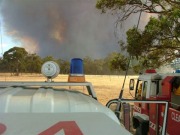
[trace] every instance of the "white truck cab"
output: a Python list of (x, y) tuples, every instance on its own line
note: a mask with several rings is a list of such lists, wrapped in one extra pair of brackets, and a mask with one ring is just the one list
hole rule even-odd
[(137, 80), (135, 88), (135, 98), (138, 99), (149, 99), (151, 95), (152, 96), (161, 95), (162, 93), (162, 81), (165, 77), (170, 76), (180, 76), (180, 73), (176, 73), (160, 74), (155, 72), (157, 71), (153, 70), (146, 70), (146, 72), (142, 74), (140, 74)]

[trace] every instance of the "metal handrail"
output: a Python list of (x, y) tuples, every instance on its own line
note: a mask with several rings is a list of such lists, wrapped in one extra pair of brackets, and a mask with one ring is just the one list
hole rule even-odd
[(97, 97), (92, 85), (90, 82), (34, 82), (28, 81), (30, 82), (26, 81), (28, 82), (24, 81), (24, 82), (7, 81), (9, 82), (0, 81), (0, 87), (9, 87), (14, 86), (18, 87), (21, 86), (19, 87), (24, 86), (41, 86), (48, 87), (52, 86), (50, 87), (57, 86), (86, 86), (87, 89), (89, 94), (90, 95), (95, 99), (97, 100)]
[(136, 103), (134, 102), (149, 103), (154, 103), (161, 104), (165, 104), (164, 121), (163, 119), (164, 123), (163, 121), (162, 134), (163, 135), (167, 134), (166, 133), (166, 126), (167, 120), (168, 106), (168, 101), (164, 101), (154, 100), (138, 100), (124, 99), (113, 99), (109, 101), (106, 105), (108, 107), (113, 103), (126, 103), (130, 102), (128, 103), (132, 102)]

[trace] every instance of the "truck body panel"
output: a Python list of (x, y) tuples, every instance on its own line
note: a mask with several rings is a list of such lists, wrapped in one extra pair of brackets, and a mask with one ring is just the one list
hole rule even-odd
[[(65, 135), (101, 135), (99, 134), (108, 135), (110, 134), (117, 135), (123, 134), (130, 135), (132, 134), (122, 126), (121, 126), (119, 121), (115, 114), (108, 108), (104, 106), (96, 100), (96, 96), (91, 84), (86, 82), (84, 83), (68, 83), (58, 82), (60, 83), (40, 82), (36, 83), (30, 82), (0, 82), (1, 85), (0, 90), (0, 134), (5, 135), (31, 135), (35, 134), (42, 135), (52, 135), (56, 134)], [(72, 86), (86, 86), (88, 91), (89, 95), (83, 93), (72, 89)], [(65, 85), (71, 87), (71, 89), (67, 89), (60, 87)]]
[(131, 133), (130, 133), (122, 127), (116, 122), (111, 119), (111, 118), (106, 116), (106, 114), (97, 112), (76, 112), (74, 113), (0, 113), (0, 123), (6, 126), (6, 128), (3, 134), (4, 135), (52, 135), (56, 134), (65, 135), (109, 135), (111, 134), (116, 135), (131, 135)]
[[(180, 107), (180, 95), (176, 95), (175, 96), (174, 91), (180, 87), (180, 83), (179, 78), (180, 80), (180, 74), (178, 73), (164, 74), (153, 73), (149, 73), (149, 74), (146, 73), (139, 76), (137, 81), (135, 95), (136, 99), (144, 101), (146, 100), (167, 101), (169, 105), (168, 110), (167, 124), (166, 126), (167, 130), (166, 131), (167, 135), (174, 135), (179, 134), (180, 128)], [(154, 104), (148, 104), (144, 103), (140, 102), (134, 103), (134, 113), (139, 115), (141, 119), (143, 115), (147, 116), (147, 123), (149, 120), (149, 129), (148, 133), (151, 135), (156, 135), (161, 134), (164, 121), (163, 122), (164, 118), (165, 105), (163, 104), (158, 104), (152, 103)], [(138, 119), (138, 116), (137, 118), (135, 114), (133, 117)], [(138, 92), (140, 90), (140, 96)], [(136, 120), (134, 121), (137, 124)]]

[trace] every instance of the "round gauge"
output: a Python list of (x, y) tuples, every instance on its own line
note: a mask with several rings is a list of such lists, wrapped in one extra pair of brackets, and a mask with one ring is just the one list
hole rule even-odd
[(49, 61), (45, 62), (42, 66), (41, 71), (44, 76), (48, 78), (53, 78), (57, 77), (60, 71), (60, 69), (57, 63), (56, 63), (52, 61)]

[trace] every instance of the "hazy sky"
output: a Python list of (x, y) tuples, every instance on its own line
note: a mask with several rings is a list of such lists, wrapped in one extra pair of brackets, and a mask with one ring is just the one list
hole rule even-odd
[(109, 14), (101, 14), (101, 11), (95, 8), (96, 0), (5, 0), (1, 2), (1, 18), (2, 26), (1, 26), (3, 35), (2, 38), (3, 44), (3, 48), (1, 50), (5, 51), (9, 48), (15, 45), (24, 47), (31, 53), (35, 52), (39, 55), (43, 57), (51, 55), (57, 58), (67, 59), (75, 57), (83, 57), (88, 56), (94, 58), (101, 58), (114, 51), (119, 51), (119, 47), (117, 43), (118, 40), (125, 37), (126, 28), (137, 24), (137, 17), (134, 17), (123, 26), (121, 31), (119, 39), (114, 37), (116, 36), (114, 34), (116, 17)]

